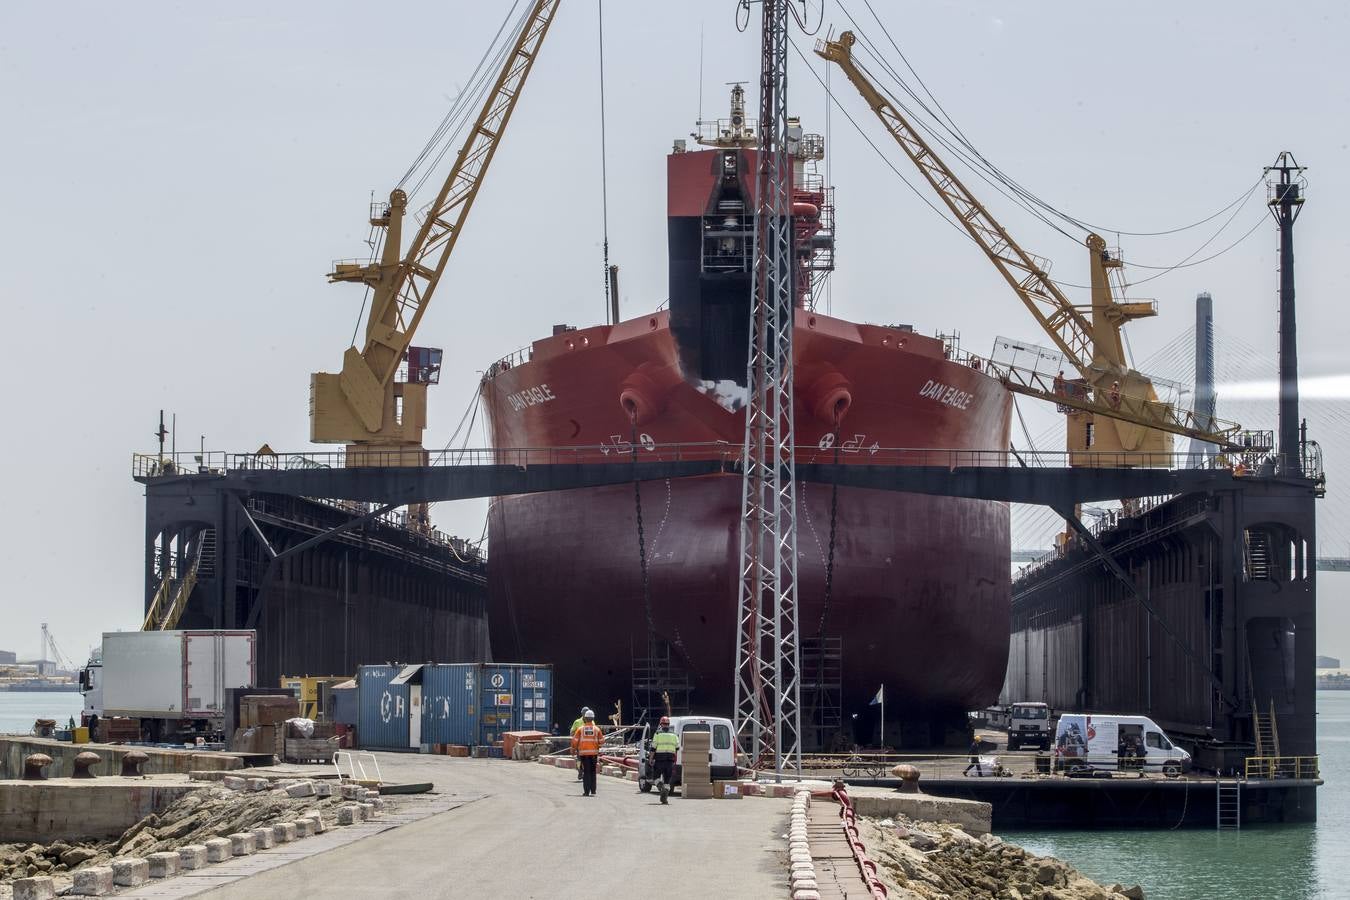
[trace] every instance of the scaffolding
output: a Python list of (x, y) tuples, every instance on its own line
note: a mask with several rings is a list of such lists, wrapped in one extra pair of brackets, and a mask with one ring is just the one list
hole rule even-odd
[(806, 747), (817, 752), (828, 751), (842, 732), (842, 639), (836, 636), (801, 639), (801, 692), (803, 713), (804, 739)]
[(632, 654), (632, 713), (634, 722), (655, 721), (663, 715), (686, 715), (692, 713), (692, 698), (693, 686), (687, 670), (675, 662), (670, 644), (658, 639), (649, 647), (646, 655)]

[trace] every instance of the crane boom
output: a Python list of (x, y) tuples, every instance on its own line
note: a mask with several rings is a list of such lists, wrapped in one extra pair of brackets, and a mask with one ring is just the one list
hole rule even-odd
[(838, 65), (965, 230), (984, 251), (994, 265), (1073, 366), (1089, 378), (1093, 352), (1090, 323), (1049, 277), (1046, 261), (1029, 254), (1016, 242), (932, 149), (922, 136), (883, 93), (877, 89), (853, 58), (851, 49), (856, 39), (852, 32), (844, 31), (839, 39), (818, 42), (815, 53)]
[(1241, 427), (1230, 423), (1206, 422), (1192, 412), (1159, 401), (1150, 379), (1127, 365), (1118, 332), (1126, 321), (1156, 314), (1151, 303), (1116, 303), (1111, 295), (1107, 272), (1122, 263), (1111, 256), (1102, 237), (1091, 233), (1086, 241), (1091, 261), (1092, 317), (1090, 321), (1048, 276), (1048, 262), (1025, 251), (978, 200), (853, 58), (854, 33), (845, 30), (838, 40), (818, 41), (814, 52), (840, 68), (967, 233), (983, 251), (1089, 388), (1071, 394), (1039, 373), (991, 362), (988, 369), (1014, 392), (1057, 402), (1062, 408), (1086, 415), (1070, 435), (1071, 449), (1087, 449), (1092, 438), (1075, 437), (1097, 414), (1115, 423), (1117, 449), (1144, 453), (1143, 461), (1159, 455), (1166, 434), (1184, 435), (1231, 448)]
[[(365, 283), (373, 290), (363, 346), (347, 349), (340, 374), (316, 373), (311, 380), (311, 440), (349, 444), (349, 464), (369, 464), (372, 452), (408, 450), (414, 458), (421, 456), (422, 431), (425, 424), (425, 389), (439, 371), (439, 351), (434, 351), (435, 364), (420, 365), (409, 359), (411, 341), (443, 274), (561, 0), (536, 0), (455, 160), (454, 165), (405, 252), (401, 253), (401, 230), (408, 199), (403, 189), (394, 189), (387, 205), (372, 209), (371, 225), (387, 229), (381, 259), (365, 263), (336, 263), (329, 281)], [(395, 381), (403, 362), (410, 362), (407, 383)], [(384, 456), (382, 464), (416, 464)]]

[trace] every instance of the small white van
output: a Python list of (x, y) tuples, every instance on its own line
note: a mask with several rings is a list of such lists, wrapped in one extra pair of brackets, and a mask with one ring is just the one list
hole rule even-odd
[[(731, 720), (726, 718), (690, 715), (671, 717), (671, 728), (681, 739), (681, 748), (676, 757), (673, 786), (680, 785), (684, 759), (684, 735), (689, 732), (699, 731), (710, 733), (711, 778), (715, 780), (734, 780), (738, 773), (734, 731)], [(650, 791), (655, 781), (655, 776), (649, 772), (648, 765), (650, 757), (650, 738), (656, 727), (650, 725), (644, 732), (643, 739), (639, 744), (639, 789), (644, 792)]]
[(1174, 745), (1159, 726), (1150, 719), (1142, 716), (1082, 714), (1065, 713), (1059, 719), (1054, 746), (1056, 769), (1069, 772), (1088, 770), (1131, 770), (1160, 771), (1171, 778), (1177, 776), (1190, 767), (1191, 757), (1187, 751)]

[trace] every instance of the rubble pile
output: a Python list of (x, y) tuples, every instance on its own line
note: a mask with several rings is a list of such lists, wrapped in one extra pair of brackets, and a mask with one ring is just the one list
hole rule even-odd
[(87, 866), (102, 865), (117, 857), (144, 857), (156, 852), (170, 851), (211, 838), (249, 831), (255, 828), (294, 820), (304, 814), (318, 812), (326, 824), (337, 824), (338, 808), (349, 802), (333, 790), (331, 795), (317, 796), (311, 782), (286, 782), (251, 785), (237, 790), (222, 786), (206, 788), (188, 793), (161, 812), (142, 819), (113, 841), (87, 842), (56, 841), (48, 844), (0, 844), (0, 883), (40, 875), (59, 876)]
[(859, 818), (860, 834), (893, 900), (1099, 900), (1145, 900), (1140, 886), (1100, 885), (1058, 859), (1036, 856), (991, 834), (976, 838), (953, 825)]

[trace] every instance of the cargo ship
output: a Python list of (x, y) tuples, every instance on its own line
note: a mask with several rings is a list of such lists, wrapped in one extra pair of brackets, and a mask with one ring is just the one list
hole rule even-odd
[[(574, 448), (620, 467), (643, 459), (739, 452), (744, 437), (747, 345), (754, 251), (757, 123), (745, 116), (743, 90), (736, 86), (728, 118), (701, 123), (691, 142), (677, 139), (667, 159), (669, 270), (669, 307), (613, 324), (565, 327), (487, 368), (480, 394), (495, 448)], [(995, 703), (1004, 677), (1010, 624), (1009, 508), (996, 502), (848, 488), (798, 484), (799, 622), (803, 641), (835, 639), (839, 652), (835, 735), (817, 735), (815, 744), (873, 743), (880, 738), (871, 699), (885, 685), (888, 744), (940, 743), (948, 726), (963, 728), (965, 712)], [(1009, 447), (1011, 400), (1007, 391), (946, 339), (923, 335), (910, 326), (857, 323), (821, 313), (814, 302), (834, 265), (834, 195), (820, 174), (825, 142), (790, 119), (789, 149), (793, 164), (795, 426), (799, 460), (857, 464), (919, 460), (888, 449), (997, 450)], [(493, 657), (553, 663), (560, 714), (583, 703), (605, 710), (633, 695), (634, 669), (649, 643), (634, 486), (618, 486), (494, 498), (489, 513), (489, 616)], [(731, 709), (739, 559), (740, 475), (721, 474), (640, 484), (643, 542), (648, 564), (651, 630), (692, 686), (690, 701), (702, 713)], [(830, 600), (824, 590), (834, 534)]]

